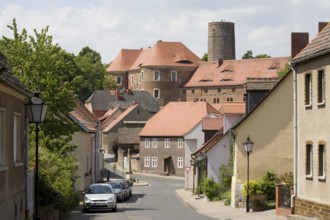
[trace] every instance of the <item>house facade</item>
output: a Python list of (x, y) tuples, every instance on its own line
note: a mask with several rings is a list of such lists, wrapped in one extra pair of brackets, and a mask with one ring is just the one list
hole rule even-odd
[(26, 99), (34, 95), (12, 75), (10, 65), (0, 51), (0, 201), (1, 219), (15, 219), (24, 220), (28, 212), (26, 192), (25, 177), (26, 158), (25, 149), (26, 144), (25, 137), (25, 116), (24, 104)]
[(74, 122), (78, 124), (79, 131), (74, 132), (71, 143), (75, 144), (77, 147), (72, 154), (77, 158), (78, 168), (76, 174), (77, 178), (75, 182), (75, 186), (78, 191), (84, 191), (89, 184), (99, 182), (100, 180), (100, 172), (103, 168), (103, 159), (101, 149), (101, 125), (99, 120), (86, 108), (82, 102), (77, 100), (75, 103), (76, 105), (74, 110), (69, 113), (69, 118), (71, 118)]
[[(218, 111), (209, 104), (205, 102), (170, 102), (159, 112), (150, 119), (140, 133), (140, 150), (141, 168), (142, 172), (161, 174), (185, 176), (184, 175), (191, 165), (191, 153), (195, 151), (204, 141), (204, 135), (202, 131), (202, 118), (206, 116), (212, 117), (212, 114), (218, 114)], [(186, 188), (191, 188), (192, 186), (186, 186)]]
[(249, 170), (250, 180), (259, 180), (268, 172), (273, 172), (279, 176), (284, 173), (288, 172), (292, 172), (293, 168), (293, 83), (293, 75), (292, 72), (286, 75), (255, 108), (246, 115), (237, 125), (232, 128), (232, 134), (234, 138), (233, 149), (233, 168), (231, 200), (232, 206), (237, 207), (240, 201), (245, 201), (241, 194), (241, 190), (247, 179), (247, 157), (242, 143), (246, 141), (248, 136), (254, 143), (253, 150), (249, 158)]
[(194, 72), (201, 60), (183, 44), (180, 42), (169, 42), (157, 41), (154, 46), (146, 49), (134, 50), (121, 50), (111, 64), (107, 69), (108, 73), (116, 77), (116, 79), (121, 78), (123, 80), (117, 80), (117, 86), (120, 88), (128, 88), (134, 91), (146, 91), (156, 99), (162, 106), (171, 101), (185, 101), (185, 96), (181, 88), (187, 82)]
[(330, 38), (330, 25), (327, 23), (319, 23), (319, 34), (296, 56), (292, 59), (292, 68), (296, 76), (296, 88), (297, 102), (295, 102), (295, 117), (297, 121), (297, 129), (295, 129), (295, 144), (296, 168), (294, 173), (296, 183), (294, 197), (294, 204), (293, 208), (294, 214), (321, 219), (329, 219), (330, 205), (330, 184), (328, 180), (330, 168), (330, 155), (328, 152), (330, 140), (328, 132), (328, 127), (330, 123), (329, 117), (330, 109), (328, 105), (330, 101), (329, 96), (327, 95), (330, 82), (328, 75), (330, 74), (330, 48), (329, 44)]

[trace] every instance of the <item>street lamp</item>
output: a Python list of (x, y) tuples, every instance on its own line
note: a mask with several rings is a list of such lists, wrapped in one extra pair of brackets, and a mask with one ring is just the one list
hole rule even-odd
[(33, 219), (38, 220), (41, 218), (38, 215), (38, 180), (39, 182), (38, 173), (38, 131), (39, 133), (38, 125), (39, 123), (43, 123), (45, 118), (46, 113), (48, 108), (48, 104), (43, 100), (39, 97), (39, 93), (35, 93), (33, 97), (29, 99), (28, 103), (25, 104), (25, 109), (29, 119), (29, 123), (35, 123), (36, 125), (36, 150), (35, 154), (36, 158), (35, 171), (35, 194), (34, 198), (35, 204), (34, 203), (35, 208), (35, 212), (34, 217)]
[(251, 151), (252, 153), (252, 150), (254, 143), (251, 141), (249, 136), (248, 136), (246, 141), (244, 143), (243, 141), (244, 150), (247, 154), (247, 188), (246, 205), (246, 212), (249, 212), (249, 203), (250, 199), (249, 184), (249, 156)]

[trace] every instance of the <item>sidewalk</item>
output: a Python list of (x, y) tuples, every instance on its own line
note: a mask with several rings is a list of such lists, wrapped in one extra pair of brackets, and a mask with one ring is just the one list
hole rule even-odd
[(225, 206), (222, 201), (208, 202), (201, 199), (195, 199), (196, 197), (191, 191), (187, 191), (183, 189), (176, 190), (177, 195), (191, 207), (195, 210), (201, 214), (217, 219), (222, 220), (228, 220), (226, 219), (235, 220), (282, 220), (287, 219), (282, 217), (276, 217), (275, 210), (271, 210), (260, 212), (254, 212), (246, 213), (245, 209), (234, 208), (230, 206)]

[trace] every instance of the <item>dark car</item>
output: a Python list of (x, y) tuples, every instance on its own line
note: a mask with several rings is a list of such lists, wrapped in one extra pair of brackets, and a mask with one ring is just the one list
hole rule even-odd
[(91, 184), (83, 194), (84, 194), (83, 207), (83, 212), (87, 212), (91, 210), (111, 210), (115, 213), (117, 211), (117, 207), (116, 196), (110, 184), (104, 183), (98, 183), (96, 184)]
[(122, 184), (119, 182), (110, 182), (111, 185), (115, 193), (117, 200), (118, 201), (123, 202), (127, 197), (127, 193), (125, 188), (123, 188)]
[(128, 196), (131, 197), (132, 195), (132, 188), (133, 182), (129, 181), (125, 179), (119, 179), (121, 180), (116, 180), (122, 183), (125, 187), (126, 191), (128, 192)]

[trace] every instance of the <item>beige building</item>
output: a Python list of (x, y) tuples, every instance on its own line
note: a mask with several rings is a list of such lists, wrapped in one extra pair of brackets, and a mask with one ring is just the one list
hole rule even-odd
[(234, 148), (234, 156), (233, 160), (234, 166), (232, 181), (232, 206), (238, 207), (238, 201), (244, 201), (241, 192), (243, 185), (247, 180), (247, 157), (242, 144), (249, 136), (254, 143), (253, 153), (250, 154), (250, 163), (249, 167), (250, 173), (250, 180), (260, 180), (269, 171), (273, 172), (278, 175), (288, 172), (292, 172), (293, 166), (293, 77), (293, 73), (288, 73), (258, 105), (238, 124), (234, 127), (232, 133), (235, 137)]
[(11, 73), (11, 68), (8, 62), (0, 51), (0, 201), (1, 219), (12, 219), (21, 220), (25, 219), (26, 204), (25, 181), (25, 171), (24, 167), (26, 162), (25, 155), (25, 134), (24, 130), (25, 126), (25, 116), (24, 103), (27, 98), (34, 95), (26, 89)]
[(295, 179), (294, 210), (294, 214), (323, 219), (329, 219), (330, 207), (330, 185), (329, 180), (330, 162), (330, 154), (328, 153), (330, 140), (329, 132), (330, 118), (329, 120), (330, 109), (328, 105), (330, 101), (328, 89), (330, 84), (330, 78), (328, 77), (330, 73), (330, 24), (326, 23), (319, 23), (319, 33), (298, 55), (293, 58), (292, 63), (293, 70), (297, 78), (296, 88), (297, 102), (295, 103), (296, 109), (295, 114), (297, 122), (297, 128), (295, 131), (295, 151), (296, 160)]

